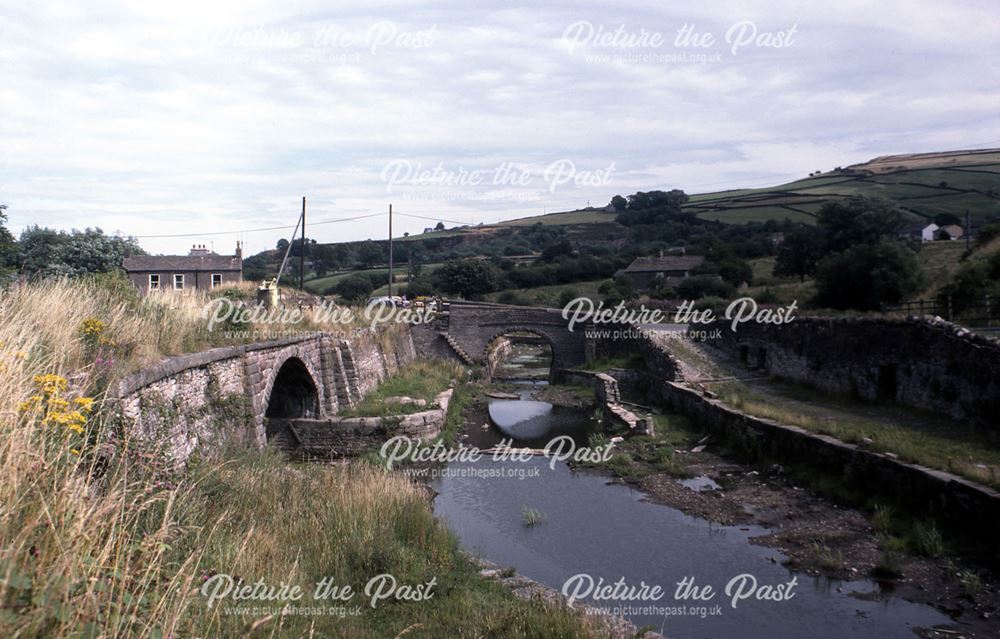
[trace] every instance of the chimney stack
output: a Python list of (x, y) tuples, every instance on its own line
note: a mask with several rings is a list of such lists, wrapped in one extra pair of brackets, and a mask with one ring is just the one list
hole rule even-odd
[(240, 259), (242, 259), (242, 243), (241, 241), (237, 241), (236, 246), (235, 256)]

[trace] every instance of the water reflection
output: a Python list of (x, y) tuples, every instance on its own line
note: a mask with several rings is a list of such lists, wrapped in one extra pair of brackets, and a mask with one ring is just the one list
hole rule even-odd
[[(558, 589), (573, 575), (585, 573), (609, 583), (624, 577), (628, 584), (659, 584), (667, 595), (657, 602), (618, 602), (641, 608), (650, 603), (659, 608), (627, 611), (624, 615), (639, 626), (649, 625), (674, 638), (810, 637), (814, 639), (850, 637), (914, 637), (913, 628), (948, 623), (948, 618), (932, 608), (891, 597), (871, 600), (880, 590), (872, 581), (844, 583), (788, 571), (781, 566), (779, 552), (749, 543), (750, 538), (768, 532), (758, 527), (726, 527), (683, 514), (678, 510), (648, 502), (642, 493), (597, 474), (574, 472), (561, 462), (551, 469), (546, 458), (534, 458), (526, 462), (496, 461), (486, 458), (474, 463), (457, 463), (450, 466), (464, 474), (446, 474), (435, 481), (435, 511), (459, 537), (463, 547), (501, 565), (515, 567), (519, 573)], [(503, 438), (514, 437), (517, 445), (541, 446), (554, 435), (572, 433), (583, 440), (596, 426), (580, 413), (533, 401), (493, 400), (488, 409), (497, 427), (470, 426), (469, 435), (487, 443), (468, 442), (486, 448)], [(782, 602), (746, 600), (733, 609), (723, 591), (728, 581), (743, 573), (752, 574), (760, 584), (780, 584), (797, 577), (798, 585), (792, 598)], [(678, 580), (692, 576), (698, 585), (712, 585), (717, 593), (711, 602), (698, 602), (698, 606), (722, 604), (721, 614), (704, 616), (673, 596)], [(528, 527), (521, 521), (525, 507), (543, 512), (544, 522)], [(502, 466), (535, 468), (536, 473), (503, 475)], [(708, 487), (705, 482), (696, 482), (696, 490)]]

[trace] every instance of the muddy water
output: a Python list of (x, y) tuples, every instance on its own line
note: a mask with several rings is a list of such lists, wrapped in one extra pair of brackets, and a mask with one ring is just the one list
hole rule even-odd
[[(774, 550), (751, 544), (749, 538), (766, 533), (762, 528), (720, 526), (647, 501), (642, 493), (597, 474), (571, 471), (566, 464), (537, 456), (529, 461), (494, 461), (488, 457), (473, 464), (453, 464), (436, 483), (435, 511), (458, 536), (466, 549), (500, 565), (513, 567), (521, 574), (560, 590), (573, 575), (586, 574), (609, 585), (624, 577), (626, 586), (659, 585), (664, 593), (657, 601), (600, 600), (584, 598), (587, 603), (614, 610), (617, 605), (634, 607), (616, 610), (638, 626), (648, 625), (672, 638), (808, 637), (812, 639), (852, 637), (914, 637), (912, 628), (947, 623), (949, 619), (932, 608), (880, 594), (877, 584), (867, 581), (839, 582), (788, 571), (779, 564), (784, 557)], [(486, 448), (505, 438), (524, 433), (526, 440), (515, 439), (515, 444), (537, 446), (548, 438), (576, 430), (579, 442), (594, 425), (586, 415), (572, 414), (530, 401), (494, 400), (490, 412), (504, 425), (503, 430), (470, 424), (466, 442)], [(757, 579), (758, 589), (798, 581), (785, 601), (756, 600), (753, 595), (734, 604), (724, 591), (730, 580), (745, 574)], [(691, 577), (697, 587), (711, 586), (716, 594), (707, 601), (675, 599), (676, 583)], [(527, 507), (542, 512), (543, 522), (525, 526), (523, 512)], [(702, 482), (690, 485), (693, 490), (716, 489)], [(746, 577), (744, 591), (753, 583)]]

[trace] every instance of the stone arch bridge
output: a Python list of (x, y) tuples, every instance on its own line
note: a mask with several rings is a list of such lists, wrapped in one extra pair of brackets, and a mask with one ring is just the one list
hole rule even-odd
[(489, 346), (499, 338), (512, 332), (528, 332), (538, 335), (552, 348), (552, 369), (573, 367), (581, 364), (594, 355), (594, 339), (588, 339), (588, 327), (582, 324), (575, 326), (573, 331), (568, 330), (568, 321), (562, 318), (561, 309), (553, 309), (461, 301), (451, 301), (433, 326), (421, 328), (422, 335), (415, 335), (419, 350), (442, 357), (457, 357), (470, 366), (486, 364)]
[(365, 329), (344, 338), (325, 333), (218, 348), (170, 358), (123, 378), (109, 393), (129, 435), (151, 442), (164, 442), (178, 461), (185, 461), (198, 447), (214, 447), (230, 441), (260, 447), (266, 443), (265, 418), (319, 418), (337, 414), (340, 408), (355, 405), (381, 381), (415, 358), (413, 342), (406, 327), (392, 327), (379, 330)]
[(341, 408), (353, 406), (387, 377), (417, 357), (459, 358), (469, 365), (485, 365), (489, 346), (505, 334), (524, 331), (534, 333), (551, 346), (553, 370), (575, 367), (594, 355), (595, 341), (587, 338), (587, 327), (580, 325), (570, 332), (560, 310), (467, 302), (454, 302), (429, 325), (392, 325), (356, 330), (348, 337), (319, 332), (295, 337), (219, 348), (173, 357), (125, 377), (107, 392), (129, 435), (150, 442), (165, 442), (178, 462), (186, 460), (199, 447), (216, 448), (229, 441), (262, 448), (267, 441), (266, 419), (326, 418), (337, 414)]

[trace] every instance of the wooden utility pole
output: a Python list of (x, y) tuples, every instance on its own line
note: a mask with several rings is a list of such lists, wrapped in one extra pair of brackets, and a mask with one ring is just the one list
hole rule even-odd
[[(303, 223), (303, 215), (300, 215), (300, 217), (297, 221), (296, 225), (291, 236), (291, 240), (288, 245), (277, 275), (274, 281), (274, 286), (276, 290), (287, 264), (293, 242), (299, 230), (299, 225)], [(304, 208), (304, 202), (305, 198), (303, 198), (303, 210)]]
[(302, 199), (301, 226), (300, 259), (300, 290), (304, 290), (304, 256), (306, 248), (306, 228), (306, 198), (304, 195)]
[(970, 213), (968, 209), (966, 211), (966, 226), (965, 228), (966, 246), (967, 253), (970, 249), (970, 243), (972, 231), (971, 224)]
[(388, 238), (388, 267), (389, 272), (388, 277), (388, 296), (392, 298), (393, 276), (393, 246), (392, 223), (392, 205), (390, 202), (389, 207), (389, 214), (388, 229), (389, 233)]

